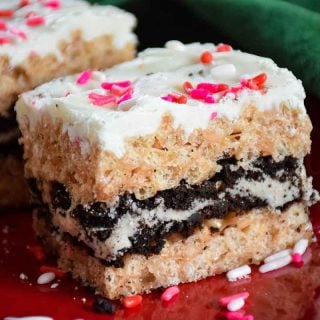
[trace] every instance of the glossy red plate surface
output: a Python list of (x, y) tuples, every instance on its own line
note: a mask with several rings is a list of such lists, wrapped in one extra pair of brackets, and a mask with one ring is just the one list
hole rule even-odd
[[(0, 215), (0, 320), (9, 315), (18, 317), (36, 315), (49, 316), (57, 320), (80, 319), (106, 319), (159, 320), (196, 320), (217, 319), (217, 315), (221, 310), (217, 303), (220, 297), (246, 290), (251, 293), (245, 308), (247, 313), (254, 315), (256, 320), (286, 319), (291, 320), (320, 320), (320, 250), (318, 244), (314, 243), (304, 256), (305, 266), (299, 269), (290, 266), (268, 274), (262, 275), (255, 271), (250, 279), (229, 283), (224, 276), (212, 277), (196, 283), (180, 285), (180, 294), (168, 303), (163, 303), (160, 299), (160, 291), (144, 296), (142, 306), (131, 310), (125, 310), (118, 302), (118, 310), (114, 316), (96, 314), (92, 310), (93, 295), (82, 288), (78, 288), (78, 284), (67, 276), (63, 278), (56, 289), (51, 289), (49, 285), (37, 285), (36, 280), (39, 275), (40, 264), (27, 247), (36, 243), (32, 230), (30, 212), (5, 212)], [(314, 185), (320, 190), (320, 120), (319, 101), (310, 99), (307, 103), (315, 129), (313, 133), (313, 155), (307, 158), (306, 163), (310, 174), (314, 176)], [(320, 203), (312, 208), (312, 218), (315, 230), (320, 240)], [(19, 276), (22, 272), (28, 276), (28, 280), (21, 280)]]

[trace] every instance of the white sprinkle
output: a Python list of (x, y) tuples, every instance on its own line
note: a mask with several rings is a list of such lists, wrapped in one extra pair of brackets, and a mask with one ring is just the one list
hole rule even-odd
[(26, 274), (22, 273), (20, 273), (19, 278), (22, 280), (27, 280), (28, 278), (28, 276)]
[(170, 49), (178, 51), (184, 51), (185, 49), (185, 45), (181, 42), (177, 40), (171, 40), (166, 42), (165, 47), (168, 49)]
[(53, 320), (53, 318), (44, 316), (29, 316), (25, 317), (5, 317), (4, 320)]
[(237, 311), (241, 309), (244, 305), (245, 303), (244, 299), (240, 298), (233, 300), (232, 301), (228, 303), (227, 308), (230, 311)]
[(264, 263), (268, 263), (278, 259), (289, 255), (290, 256), (292, 252), (292, 250), (290, 249), (287, 249), (283, 250), (271, 255), (264, 259)]
[(37, 281), (38, 284), (47, 284), (54, 280), (55, 278), (55, 274), (52, 272), (42, 273), (38, 278)]
[(221, 79), (228, 79), (233, 77), (236, 73), (236, 67), (232, 64), (225, 64), (217, 66), (213, 68), (212, 68), (210, 72), (213, 77)]
[(136, 99), (134, 98), (130, 99), (129, 99), (122, 102), (118, 105), (118, 109), (122, 111), (127, 111), (131, 109), (136, 103)]
[(50, 287), (50, 288), (54, 289), (58, 287), (60, 285), (57, 283), (53, 283)]
[(228, 279), (228, 281), (232, 282), (245, 277), (249, 275), (251, 273), (251, 269), (249, 265), (244, 265), (242, 266), (229, 271), (226, 275)]
[(297, 253), (301, 255), (303, 255), (305, 252), (308, 246), (308, 242), (309, 243), (307, 239), (302, 239), (298, 241), (295, 245), (293, 251), (293, 253)]
[(292, 260), (292, 258), (290, 255), (286, 255), (288, 256), (285, 256), (276, 260), (274, 260), (261, 266), (260, 265), (259, 272), (264, 273), (275, 270), (279, 269), (286, 266), (290, 264)]

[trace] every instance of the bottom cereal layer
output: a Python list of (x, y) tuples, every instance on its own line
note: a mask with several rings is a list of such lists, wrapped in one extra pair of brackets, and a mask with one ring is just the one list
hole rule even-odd
[[(61, 269), (72, 274), (74, 278), (78, 279), (84, 284), (95, 288), (96, 292), (108, 298), (113, 299), (140, 293), (145, 293), (160, 287), (166, 287), (181, 283), (196, 281), (213, 275), (222, 273), (245, 264), (259, 264), (264, 258), (273, 253), (292, 246), (301, 238), (312, 239), (312, 228), (309, 220), (307, 208), (303, 202), (290, 204), (284, 211), (266, 209), (254, 209), (238, 215), (231, 213), (223, 219), (210, 219), (199, 229), (190, 236), (185, 238), (177, 234), (171, 235), (160, 254), (154, 254), (147, 257), (139, 254), (127, 254), (124, 258), (124, 266), (120, 268), (104, 265), (102, 261), (92, 256), (92, 251), (82, 243), (78, 242), (52, 225), (51, 216), (46, 210), (38, 210), (34, 215), (34, 229), (48, 250), (58, 255), (58, 264)], [(219, 231), (212, 226), (219, 225)]]

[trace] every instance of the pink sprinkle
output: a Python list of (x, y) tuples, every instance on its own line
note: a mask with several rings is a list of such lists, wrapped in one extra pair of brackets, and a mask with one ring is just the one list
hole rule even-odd
[(122, 87), (118, 85), (114, 84), (115, 85), (112, 85), (110, 90), (111, 92), (112, 93), (118, 96), (121, 96), (127, 93), (132, 91), (133, 90), (131, 86), (126, 87)]
[(7, 25), (5, 21), (1, 20), (0, 21), (0, 30), (2, 31), (6, 31), (7, 29)]
[(251, 315), (246, 315), (241, 319), (244, 320), (254, 320), (254, 317)]
[(229, 320), (242, 320), (243, 318), (245, 313), (244, 310), (240, 310), (242, 311), (229, 311), (225, 313), (225, 317)]
[(297, 267), (297, 268), (301, 268), (304, 264), (302, 257), (302, 255), (298, 253), (293, 253), (292, 256), (292, 261), (293, 265)]
[(207, 103), (215, 103), (215, 100), (213, 96), (211, 95), (209, 95), (205, 97), (204, 102)]
[(117, 102), (117, 104), (119, 104), (125, 101), (132, 99), (132, 95), (131, 93), (127, 93), (123, 95)]
[(246, 299), (249, 297), (249, 293), (245, 291), (246, 292), (243, 292), (233, 295), (221, 298), (219, 301), (219, 302), (222, 306), (226, 306), (232, 301), (240, 298), (245, 300)]
[(12, 39), (8, 37), (0, 37), (0, 45), (10, 44), (12, 41)]
[(169, 94), (169, 95), (161, 97), (161, 99), (165, 100), (166, 101), (173, 102), (174, 98), (173, 96)]
[(92, 72), (88, 68), (88, 70), (83, 71), (78, 77), (76, 81), (76, 82), (78, 85), (82, 85), (86, 84), (90, 80)]
[(161, 300), (165, 301), (169, 301), (176, 295), (180, 292), (179, 288), (177, 286), (173, 286), (173, 287), (168, 288), (163, 292), (161, 296)]
[(196, 99), (205, 99), (209, 94), (210, 96), (210, 91), (209, 91), (205, 89), (194, 89), (190, 91), (190, 94), (191, 98)]
[(213, 112), (212, 114), (211, 112), (210, 120), (213, 121), (218, 115), (218, 113), (217, 112)]
[(89, 93), (89, 95), (88, 96), (92, 103), (97, 106), (102, 106), (106, 105), (115, 104), (116, 100), (116, 97), (112, 95), (103, 95), (95, 93)]
[(49, 0), (45, 3), (44, 4), (45, 7), (49, 7), (53, 9), (59, 9), (61, 6), (61, 4), (59, 0)]
[(12, 34), (19, 36), (21, 39), (26, 40), (27, 38), (27, 34), (22, 30), (14, 27), (10, 27), (9, 30)]
[(26, 19), (26, 24), (31, 27), (39, 26), (44, 24), (45, 22), (45, 18), (42, 16), (31, 16), (27, 18)]
[(212, 83), (199, 83), (196, 87), (196, 89), (204, 89), (210, 91), (211, 93), (215, 93), (217, 91), (215, 91), (217, 87), (218, 86)]
[(116, 85), (122, 87), (128, 87), (132, 85), (132, 82), (128, 80), (128, 81), (112, 82), (103, 82), (101, 85), (102, 88), (108, 90), (110, 90), (113, 85)]

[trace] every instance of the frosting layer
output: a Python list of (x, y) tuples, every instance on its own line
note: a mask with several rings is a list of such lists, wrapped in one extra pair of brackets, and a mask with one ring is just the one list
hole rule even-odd
[[(41, 86), (31, 92), (23, 94), (17, 105), (19, 121), (28, 121), (31, 131), (34, 124), (44, 116), (63, 121), (65, 130), (72, 141), (79, 141), (83, 153), (90, 152), (90, 144), (97, 144), (101, 149), (112, 152), (119, 158), (126, 152), (125, 143), (128, 138), (147, 135), (156, 132), (165, 113), (173, 116), (173, 127), (182, 129), (186, 138), (196, 129), (204, 129), (218, 117), (226, 117), (232, 121), (238, 118), (246, 106), (253, 105), (262, 110), (276, 109), (282, 105), (300, 110), (301, 116), (305, 116), (304, 100), (305, 93), (300, 81), (288, 70), (277, 66), (272, 60), (234, 50), (226, 52), (220, 52), (218, 47), (212, 44), (202, 44), (196, 43), (185, 45), (178, 42), (169, 42), (166, 48), (148, 49), (140, 54), (137, 59), (121, 64), (103, 72), (92, 72), (84, 83), (78, 85), (79, 75), (62, 78)], [(256, 88), (248, 85), (252, 79), (262, 74), (267, 79)], [(213, 55), (213, 62), (204, 64), (200, 58), (204, 51)], [(216, 92), (210, 92), (210, 96), (203, 96), (206, 92), (204, 86), (208, 84), (216, 86)], [(194, 90), (192, 92), (185, 87), (186, 81), (190, 82)]]

